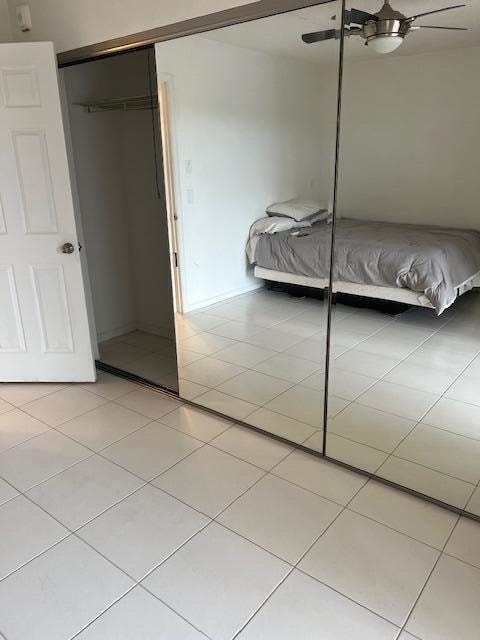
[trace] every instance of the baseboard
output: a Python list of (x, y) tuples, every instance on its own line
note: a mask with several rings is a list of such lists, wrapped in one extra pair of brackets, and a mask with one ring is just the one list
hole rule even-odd
[(258, 289), (264, 287), (263, 282), (257, 283), (256, 282), (245, 287), (229, 291), (193, 304), (188, 305), (184, 305), (183, 313), (187, 313), (199, 310), (217, 303), (225, 301), (229, 299)]
[(102, 342), (119, 336), (134, 331), (137, 327), (137, 323), (129, 323), (129, 324), (121, 326), (105, 332), (97, 333), (97, 341)]

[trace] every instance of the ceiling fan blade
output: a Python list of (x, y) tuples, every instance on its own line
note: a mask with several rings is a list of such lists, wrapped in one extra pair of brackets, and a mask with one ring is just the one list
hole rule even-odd
[(407, 21), (411, 22), (421, 17), (438, 13), (455, 9), (461, 8), (467, 6), (464, 4), (458, 4), (460, 5), (456, 5), (443, 8), (419, 14), (417, 14), (408, 18), (407, 17)]
[(340, 31), (333, 29), (322, 31), (304, 34), (301, 37), (303, 41), (308, 44), (327, 40), (332, 39), (336, 39), (340, 37)]
[(363, 25), (366, 22), (370, 20), (379, 20), (376, 16), (364, 11), (353, 8), (346, 11), (346, 23), (350, 23), (359, 24)]
[(450, 30), (465, 31), (469, 29), (467, 28), (453, 27), (437, 26), (417, 25), (413, 27), (410, 28), (415, 30), (422, 29), (435, 29)]

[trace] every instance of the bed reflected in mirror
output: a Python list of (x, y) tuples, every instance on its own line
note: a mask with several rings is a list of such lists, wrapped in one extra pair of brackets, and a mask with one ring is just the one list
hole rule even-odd
[[(336, 122), (339, 42), (333, 38), (320, 49), (304, 43), (301, 36), (322, 26), (332, 28), (332, 16), (339, 13), (340, 3), (332, 2), (156, 45), (158, 73), (169, 118), (166, 128), (172, 153), (165, 170), (172, 176), (171, 199), (177, 216), (179, 309), (176, 317), (180, 396), (197, 404), (309, 448), (320, 450), (323, 440), (327, 299), (331, 237), (331, 209)], [(318, 243), (322, 244), (320, 272), (305, 270), (312, 262), (319, 268)]]
[[(334, 279), (335, 310), (331, 338), (329, 402), (342, 398), (346, 406), (330, 410), (326, 455), (480, 516), (480, 343), (480, 269), (479, 162), (480, 132), (477, 121), (480, 107), (480, 91), (471, 80), (477, 73), (480, 57), (478, 31), (411, 30), (394, 53), (381, 54), (360, 36), (348, 37), (345, 43)], [(466, 7), (418, 20), (418, 24), (458, 27), (472, 26), (474, 3), (468, 1)], [(417, 8), (417, 3), (398, 0), (391, 6), (408, 16)], [(355, 6), (366, 12), (378, 11), (380, 2), (363, 0)]]

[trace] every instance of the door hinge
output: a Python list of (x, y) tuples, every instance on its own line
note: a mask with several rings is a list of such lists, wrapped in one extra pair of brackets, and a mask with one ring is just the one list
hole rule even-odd
[(173, 259), (175, 268), (178, 268), (178, 256), (177, 252), (173, 252)]

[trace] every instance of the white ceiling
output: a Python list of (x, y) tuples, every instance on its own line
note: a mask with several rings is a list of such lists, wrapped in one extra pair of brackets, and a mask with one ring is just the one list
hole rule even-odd
[[(308, 45), (301, 42), (301, 34), (319, 30), (334, 28), (337, 23), (330, 18), (335, 14), (339, 15), (341, 3), (337, 0), (327, 3), (213, 31), (202, 36), (210, 39), (272, 54), (305, 60), (315, 64), (326, 64), (334, 62), (338, 59), (338, 39)], [(447, 26), (468, 27), (468, 31), (462, 32), (435, 30), (422, 30), (410, 32), (399, 49), (388, 57), (399, 55), (410, 55), (442, 49), (449, 49), (480, 45), (480, 0), (464, 0), (466, 7), (419, 19), (416, 24)], [(392, 7), (408, 16), (423, 12), (461, 3), (462, 0), (391, 0)], [(364, 40), (359, 37), (351, 37), (346, 40), (346, 57), (350, 60), (365, 60), (379, 55), (364, 45)], [(346, 7), (353, 7), (372, 13), (380, 9), (383, 0), (355, 0)]]

